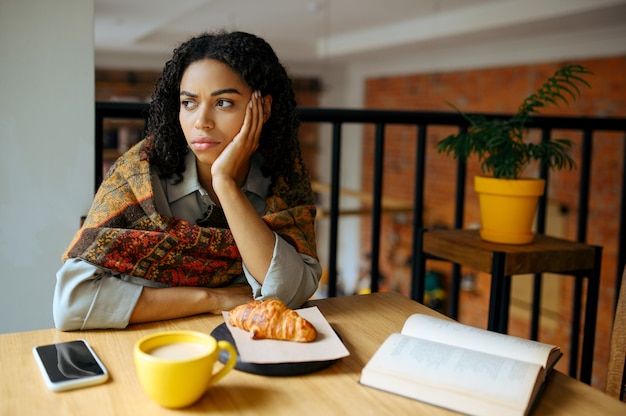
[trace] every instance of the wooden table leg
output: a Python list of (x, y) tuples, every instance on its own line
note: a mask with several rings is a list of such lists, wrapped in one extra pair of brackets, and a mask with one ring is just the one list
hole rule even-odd
[(492, 260), (491, 281), (490, 306), (489, 305), (488, 329), (494, 331), (499, 331), (501, 327), (500, 323), (503, 318), (501, 315), (502, 303), (505, 297), (503, 292), (504, 286), (504, 277), (505, 253), (501, 252), (494, 252)]
[(580, 380), (585, 383), (590, 384), (591, 382), (594, 348), (598, 301), (600, 281), (602, 247), (595, 247), (594, 269), (588, 274), (587, 296), (585, 310), (585, 318), (581, 365), (581, 373)]
[(508, 333), (509, 311), (510, 305), (511, 283), (511, 276), (506, 275), (502, 277), (503, 282), (501, 287), (502, 293), (502, 298), (500, 308), (500, 318), (499, 323), (498, 332), (505, 334)]

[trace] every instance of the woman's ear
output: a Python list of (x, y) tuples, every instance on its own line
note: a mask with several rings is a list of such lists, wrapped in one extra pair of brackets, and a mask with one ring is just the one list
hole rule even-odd
[(263, 96), (263, 110), (264, 124), (268, 120), (271, 114), (271, 112), (272, 96), (268, 94), (268, 95)]

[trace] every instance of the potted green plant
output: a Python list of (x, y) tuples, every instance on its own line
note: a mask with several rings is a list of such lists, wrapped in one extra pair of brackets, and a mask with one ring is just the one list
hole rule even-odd
[[(538, 110), (552, 105), (567, 104), (577, 99), (581, 94), (579, 86), (590, 86), (583, 76), (593, 73), (582, 65), (570, 64), (560, 68), (535, 92), (526, 98), (520, 105), (517, 112), (508, 118), (503, 118), (467, 115), (451, 104), (449, 104), (470, 122), (467, 131), (447, 136), (437, 144), (438, 152), (466, 160), (473, 155), (477, 155), (483, 176), (475, 176), (475, 188), (479, 195), (482, 222), (480, 233), (482, 239), (487, 241), (511, 244), (526, 244), (533, 241), (535, 235), (531, 231), (538, 199), (544, 193), (545, 181), (541, 179), (523, 178), (519, 176), (530, 163), (535, 161), (551, 170), (573, 169), (575, 164), (568, 152), (572, 145), (571, 140), (555, 139), (538, 143), (527, 140), (527, 124)], [(510, 202), (504, 197), (509, 194), (520, 195), (521, 200)], [(523, 208), (524, 202), (528, 202), (528, 208)], [(502, 206), (492, 204), (504, 202)]]

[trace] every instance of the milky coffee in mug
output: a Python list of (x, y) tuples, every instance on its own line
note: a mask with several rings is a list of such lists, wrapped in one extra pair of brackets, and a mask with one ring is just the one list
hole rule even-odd
[[(215, 384), (229, 372), (236, 364), (236, 353), (234, 347), (226, 341), (218, 341), (210, 335), (201, 332), (180, 330), (156, 333), (143, 338), (136, 343), (134, 350), (135, 367), (141, 385), (147, 395), (160, 405), (169, 408), (178, 408), (188, 406), (199, 400), (211, 385)], [(216, 371), (214, 367), (220, 352), (226, 350), (229, 354), (228, 361)]]

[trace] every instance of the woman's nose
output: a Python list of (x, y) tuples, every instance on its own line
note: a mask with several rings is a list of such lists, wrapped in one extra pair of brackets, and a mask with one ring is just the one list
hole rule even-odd
[(215, 125), (213, 120), (208, 111), (198, 111), (196, 120), (194, 124), (194, 127), (199, 130), (210, 129), (214, 128)]

